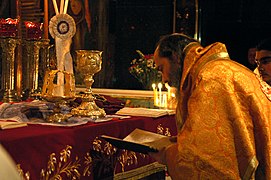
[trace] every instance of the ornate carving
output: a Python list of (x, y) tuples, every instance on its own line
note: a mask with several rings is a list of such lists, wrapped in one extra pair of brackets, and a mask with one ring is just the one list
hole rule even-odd
[(48, 65), (46, 65), (47, 61), (48, 61), (49, 41), (47, 40), (41, 40), (37, 41), (31, 40), (25, 40), (23, 44), (24, 44), (26, 51), (26, 58), (23, 64), (23, 67), (25, 74), (24, 78), (23, 76), (24, 84), (24, 89), (25, 100), (29, 95), (33, 97), (40, 96), (42, 86), (43, 82), (43, 78)]
[(18, 45), (22, 43), (20, 39), (12, 38), (0, 38), (0, 44), (3, 52), (2, 53), (2, 77), (1, 88), (3, 92), (3, 97), (2, 101), (6, 102), (19, 101), (20, 98), (18, 96), (16, 90), (16, 85), (15, 77), (16, 79), (15, 59), (15, 50)]

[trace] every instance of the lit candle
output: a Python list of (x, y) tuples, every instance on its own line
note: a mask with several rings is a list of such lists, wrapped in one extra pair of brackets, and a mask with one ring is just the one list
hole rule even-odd
[(162, 101), (162, 83), (158, 83), (159, 97), (159, 104), (161, 107)]
[(152, 85), (154, 96), (154, 104), (156, 107), (157, 103), (157, 91), (156, 84), (153, 83)]

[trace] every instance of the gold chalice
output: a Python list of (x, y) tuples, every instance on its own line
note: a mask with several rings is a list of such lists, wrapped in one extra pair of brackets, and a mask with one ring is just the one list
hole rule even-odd
[(97, 106), (94, 100), (94, 99), (91, 87), (94, 81), (93, 77), (95, 73), (99, 72), (101, 70), (102, 60), (102, 51), (94, 50), (76, 50), (77, 69), (84, 77), (84, 82), (86, 86), (86, 89), (84, 95), (82, 95), (82, 103), (77, 107), (71, 110), (72, 115), (82, 116), (89, 117), (96, 119), (103, 117), (106, 115), (105, 111)]

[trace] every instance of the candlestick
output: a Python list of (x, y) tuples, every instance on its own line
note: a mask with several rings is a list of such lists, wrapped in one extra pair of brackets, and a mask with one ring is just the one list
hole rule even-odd
[(15, 102), (20, 101), (20, 96), (18, 96), (18, 94), (16, 90), (16, 78), (17, 76), (15, 67), (15, 49), (21, 44), (21, 40), (17, 38), (0, 38), (0, 45), (2, 49), (2, 75), (1, 80), (2, 78), (1, 85), (1, 102)]
[(154, 94), (154, 106), (157, 106), (157, 99), (158, 101), (157, 96), (157, 91), (156, 84), (153, 83), (152, 86)]

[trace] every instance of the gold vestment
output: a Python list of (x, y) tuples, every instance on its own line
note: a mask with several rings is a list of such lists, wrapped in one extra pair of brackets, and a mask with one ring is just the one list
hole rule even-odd
[(166, 159), (169, 173), (172, 179), (180, 180), (181, 179), (251, 179), (255, 178), (264, 179), (271, 179), (270, 165), (271, 161), (271, 103), (261, 89), (260, 84), (254, 73), (247, 68), (229, 59), (225, 45), (220, 43), (215, 43), (205, 48), (197, 44), (192, 45), (186, 50), (186, 54), (180, 87), (180, 98), (178, 104), (176, 117), (178, 130), (178, 144), (169, 147), (166, 151)]

